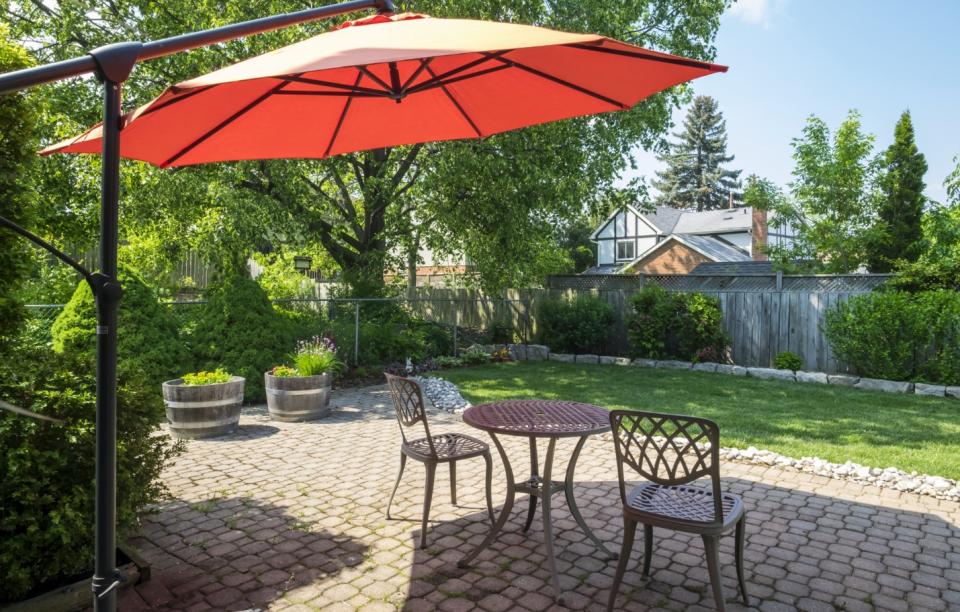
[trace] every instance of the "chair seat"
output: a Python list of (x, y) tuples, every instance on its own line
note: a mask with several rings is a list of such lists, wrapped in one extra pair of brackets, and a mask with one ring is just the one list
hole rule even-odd
[(644, 483), (634, 488), (627, 497), (627, 505), (625, 511), (639, 519), (646, 517), (653, 519), (652, 523), (669, 527), (671, 523), (691, 531), (698, 532), (726, 531), (733, 528), (744, 512), (742, 500), (737, 494), (721, 493), (723, 520), (719, 525), (715, 520), (715, 505), (712, 491), (698, 486), (685, 485), (667, 486), (650, 483)]
[[(467, 435), (455, 433), (431, 436), (438, 460), (447, 461), (483, 455), (488, 452), (488, 445), (477, 439)], [(428, 438), (422, 438), (403, 443), (402, 450), (407, 455), (419, 460), (432, 459)]]

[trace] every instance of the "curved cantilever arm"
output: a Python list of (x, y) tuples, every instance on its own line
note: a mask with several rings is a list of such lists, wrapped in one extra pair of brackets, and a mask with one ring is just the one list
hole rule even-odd
[(1, 225), (21, 235), (50, 253), (79, 272), (90, 286), (92, 290), (96, 289), (93, 282), (93, 275), (79, 263), (35, 234), (4, 217), (0, 216), (0, 225)]

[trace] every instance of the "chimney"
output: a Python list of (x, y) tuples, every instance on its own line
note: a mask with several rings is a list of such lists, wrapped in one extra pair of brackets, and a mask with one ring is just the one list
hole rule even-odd
[(768, 242), (768, 226), (767, 211), (754, 206), (752, 208), (751, 247), (752, 259), (755, 261), (768, 261), (767, 255), (763, 250), (766, 246)]

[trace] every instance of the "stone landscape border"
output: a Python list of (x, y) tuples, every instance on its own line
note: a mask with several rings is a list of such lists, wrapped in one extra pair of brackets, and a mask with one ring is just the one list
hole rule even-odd
[(701, 371), (738, 376), (744, 376), (767, 380), (775, 380), (843, 386), (876, 391), (960, 399), (960, 386), (953, 386), (877, 379), (845, 374), (828, 374), (820, 372), (799, 371), (752, 367), (707, 362), (695, 363), (685, 361), (640, 359), (592, 354), (564, 354), (550, 352), (549, 348), (543, 345), (508, 344), (504, 345), (480, 345), (487, 353), (506, 347), (515, 361), (532, 361), (547, 360), (567, 363), (613, 365)]

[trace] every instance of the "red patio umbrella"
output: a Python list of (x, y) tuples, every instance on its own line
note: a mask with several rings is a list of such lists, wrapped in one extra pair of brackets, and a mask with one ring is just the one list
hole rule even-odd
[[(334, 30), (168, 88), (155, 100), (124, 116), (120, 155), (163, 167), (182, 166), (218, 161), (275, 158), (316, 158), (379, 147), (485, 136), (522, 127), (566, 118), (627, 109), (656, 92), (727, 67), (652, 51), (597, 35), (565, 33), (533, 26), (459, 19), (443, 19), (408, 13), (379, 15), (343, 24)], [(44, 153), (101, 153), (101, 129), (98, 125), (85, 133), (46, 149)]]

